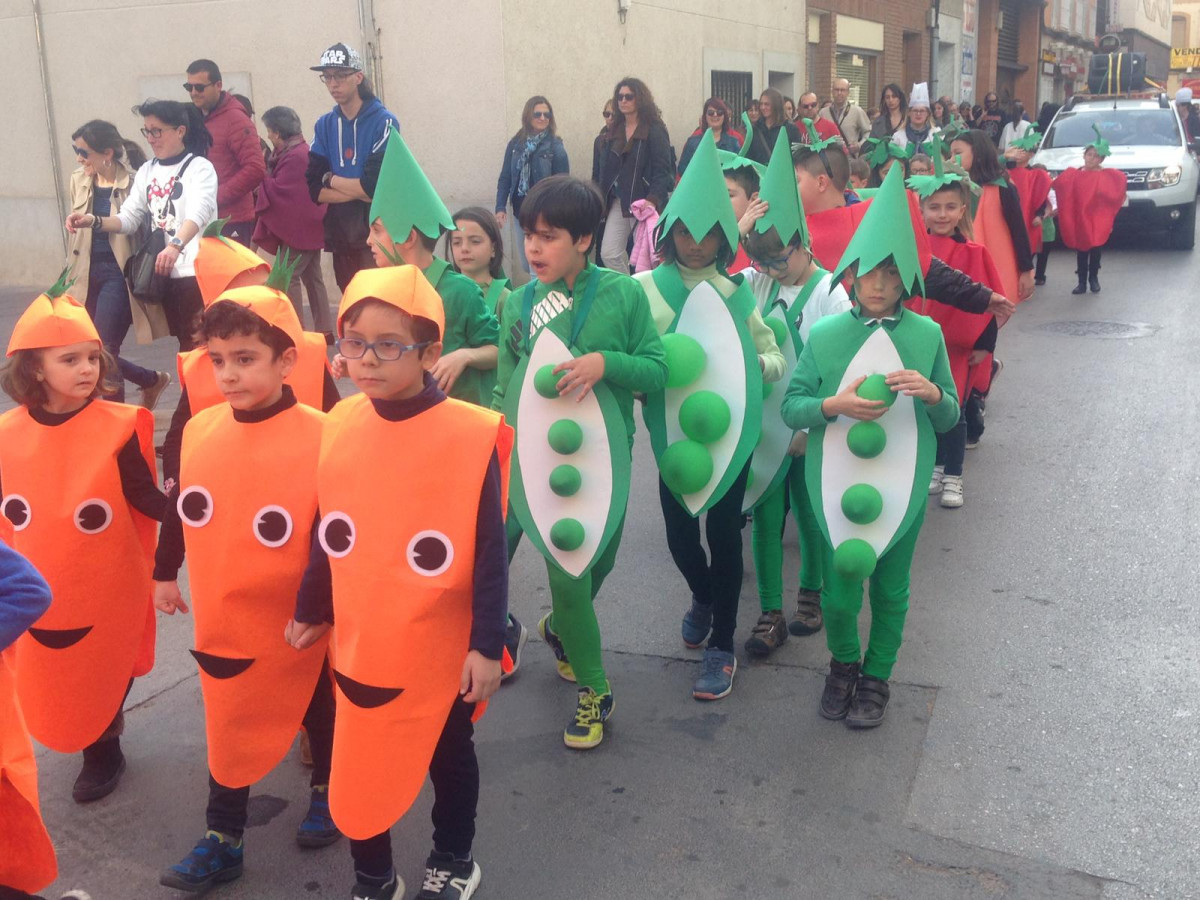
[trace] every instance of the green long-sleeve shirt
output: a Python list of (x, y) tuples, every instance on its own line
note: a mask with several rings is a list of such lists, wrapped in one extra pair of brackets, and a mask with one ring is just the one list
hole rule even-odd
[[(667, 371), (664, 352), (644, 290), (633, 278), (589, 264), (576, 277), (573, 290), (560, 280), (550, 284), (535, 282), (533, 297), (534, 318), (540, 320), (579, 355), (598, 351), (606, 362), (603, 380), (610, 389), (621, 411), (631, 443), (634, 435), (633, 392), (650, 393), (665, 386)], [(529, 322), (522, 322), (525, 288), (519, 288), (507, 296), (502, 312), (496, 388), (493, 393), (492, 409), (501, 409), (515, 369), (527, 352), (527, 347), (540, 329), (536, 327), (531, 335)], [(574, 324), (575, 300), (584, 296), (590, 280), (599, 279), (589, 312), (574, 343), (570, 339)]]
[[(451, 269), (445, 260), (436, 257), (423, 272), (442, 299), (445, 318), (445, 333), (443, 337), (443, 355), (462, 348), (475, 348), (497, 344), (499, 330), (496, 318), (485, 305), (483, 292), (473, 280)], [(495, 381), (495, 370), (483, 370), (468, 366), (450, 390), (450, 396), (481, 406), (488, 405)]]

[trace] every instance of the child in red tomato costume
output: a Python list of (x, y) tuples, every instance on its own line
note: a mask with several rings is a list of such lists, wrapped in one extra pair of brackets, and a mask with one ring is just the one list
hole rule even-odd
[(1082, 168), (1068, 168), (1055, 179), (1054, 186), (1058, 207), (1058, 224), (1060, 237), (1063, 243), (1077, 252), (1077, 271), (1078, 283), (1071, 294), (1082, 295), (1090, 288), (1094, 294), (1101, 290), (1098, 276), (1102, 248), (1111, 234), (1115, 218), (1126, 199), (1126, 176), (1120, 169), (1103, 167), (1103, 162), (1110, 152), (1109, 143), (1093, 124), (1097, 138), (1085, 147)]

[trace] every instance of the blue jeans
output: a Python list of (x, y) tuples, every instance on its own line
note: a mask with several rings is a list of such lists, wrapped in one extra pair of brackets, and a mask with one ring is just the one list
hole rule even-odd
[(130, 301), (124, 275), (112, 256), (93, 256), (90, 264), (87, 297), (85, 306), (97, 329), (105, 350), (116, 359), (121, 377), (116, 383), (117, 393), (111, 398), (119, 402), (124, 401), (124, 381), (127, 380), (143, 388), (153, 386), (157, 380), (157, 373), (123, 359), (119, 356), (120, 347), (132, 323)]

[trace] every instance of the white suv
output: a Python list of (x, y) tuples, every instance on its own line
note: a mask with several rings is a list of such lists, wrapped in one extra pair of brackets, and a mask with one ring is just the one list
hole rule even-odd
[(1117, 227), (1167, 229), (1169, 245), (1179, 249), (1191, 249), (1194, 244), (1197, 190), (1200, 183), (1200, 167), (1191, 152), (1176, 110), (1164, 93), (1144, 98), (1076, 95), (1057, 113), (1031, 164), (1043, 164), (1053, 177), (1069, 166), (1082, 166), (1083, 148), (1096, 137), (1091, 125), (1096, 124), (1110, 144), (1111, 153), (1103, 165), (1124, 170), (1127, 180), (1127, 204), (1117, 217)]

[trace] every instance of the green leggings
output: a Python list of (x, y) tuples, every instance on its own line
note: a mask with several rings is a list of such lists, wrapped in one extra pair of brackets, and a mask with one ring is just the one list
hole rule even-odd
[(754, 510), (752, 530), (752, 546), (761, 611), (782, 611), (782, 534), (785, 522), (785, 492), (790, 495), (791, 509), (798, 526), (801, 555), (799, 585), (802, 589), (820, 591), (823, 586), (824, 540), (812, 508), (804, 476), (804, 456), (792, 459), (787, 475), (777, 488), (765, 496)]
[[(593, 601), (614, 565), (622, 535), (624, 522), (623, 517), (604, 552), (582, 578), (572, 578), (547, 560), (547, 567), (552, 603), (550, 626), (561, 640), (580, 687), (590, 687), (599, 694), (609, 693), (610, 688), (602, 662), (600, 632)], [(522, 530), (510, 507), (506, 525), (510, 562), (522, 538)]]
[(879, 560), (869, 582), (871, 621), (866, 656), (862, 658), (857, 622), (863, 599), (862, 582), (845, 579), (835, 571), (832, 562), (832, 548), (826, 543), (826, 584), (822, 599), (822, 607), (828, 647), (834, 659), (845, 664), (861, 661), (863, 674), (884, 680), (889, 679), (902, 641), (902, 634), (908, 608), (911, 563), (924, 514), (923, 510), (907, 531)]

